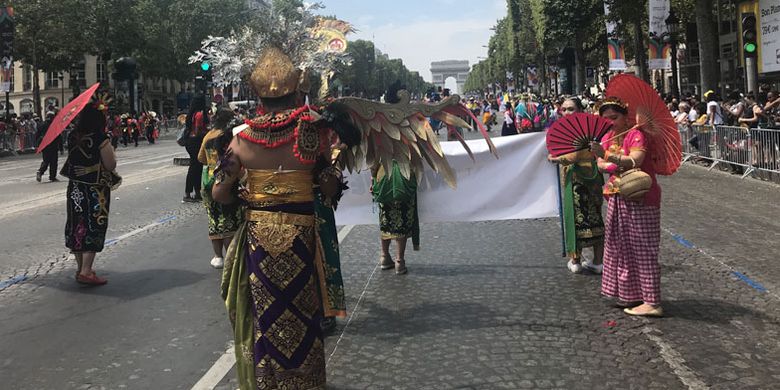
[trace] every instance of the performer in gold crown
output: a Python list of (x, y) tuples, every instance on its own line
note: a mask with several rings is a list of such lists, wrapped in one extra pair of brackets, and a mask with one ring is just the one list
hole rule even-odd
[[(324, 107), (304, 104), (309, 87), (309, 71), (328, 75), (334, 63), (347, 58), (341, 53), (322, 50), (315, 34), (309, 32), (318, 24), (310, 5), (290, 10), (277, 10), (275, 2), (261, 6), (258, 13), (264, 20), (262, 31), (246, 31), (230, 38), (209, 38), (191, 61), (209, 60), (214, 66), (214, 82), (226, 85), (248, 79), (260, 100), (263, 114), (241, 126), (214, 171), (213, 199), (222, 203), (242, 202), (245, 206), (245, 222), (241, 224), (227, 252), (223, 273), (222, 291), (233, 327), (240, 389), (320, 389), (325, 387), (325, 361), (320, 320), (325, 316), (345, 316), (344, 295), (338, 263), (331, 260), (338, 255), (332, 211), (346, 186), (341, 173), (342, 168), (353, 170), (377, 164), (387, 169), (395, 162), (405, 178), (420, 177), (425, 160), (454, 187), (455, 177), (425, 116), (433, 116), (451, 125), (468, 127), (458, 116), (466, 111), (456, 95), (435, 106), (409, 104), (409, 93), (398, 93), (400, 103), (390, 105), (353, 98), (336, 99)], [(334, 145), (339, 145), (340, 153), (330, 153)], [(260, 57), (247, 48), (260, 50)]]

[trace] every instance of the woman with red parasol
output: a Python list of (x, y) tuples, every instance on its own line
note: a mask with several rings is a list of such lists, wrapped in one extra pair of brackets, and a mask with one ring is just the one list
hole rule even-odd
[[(630, 315), (659, 317), (663, 315), (660, 291), (660, 267), (659, 263), (661, 190), (655, 174), (672, 175), (681, 163), (681, 146), (679, 134), (660, 96), (647, 84), (633, 76), (619, 75), (611, 80), (606, 92), (607, 97), (600, 105), (599, 114), (613, 122), (613, 127), (601, 143), (591, 142), (591, 152), (599, 158), (599, 169), (612, 175), (603, 190), (609, 201), (606, 220), (604, 264), (602, 280), (602, 295), (617, 298), (625, 313)], [(636, 183), (644, 184), (638, 189)]]
[(96, 275), (93, 269), (93, 264), (96, 254), (103, 249), (107, 230), (112, 186), (118, 185), (118, 177), (113, 172), (116, 166), (116, 160), (113, 148), (104, 131), (106, 124), (106, 115), (90, 103), (81, 111), (76, 127), (69, 135), (69, 154), (61, 174), (69, 178), (67, 193), (67, 220), (65, 230), (66, 245), (75, 256), (78, 266), (76, 277), (78, 283), (90, 285), (104, 285), (108, 280)]

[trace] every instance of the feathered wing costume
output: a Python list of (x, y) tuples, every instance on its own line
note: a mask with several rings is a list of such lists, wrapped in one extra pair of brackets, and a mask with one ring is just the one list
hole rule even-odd
[[(321, 336), (312, 322), (317, 316), (307, 316), (303, 311), (316, 309), (305, 296), (305, 288), (294, 283), (280, 289), (262, 284), (277, 278), (289, 278), (278, 270), (286, 270), (299, 275), (304, 266), (294, 258), (309, 259), (308, 245), (291, 245), (304, 239), (301, 228), (293, 228), (283, 218), (300, 221), (306, 217), (273, 210), (274, 218), (256, 219), (239, 229), (228, 251), (223, 272), (222, 293), (233, 325), (239, 382), (242, 390), (258, 388), (320, 388), (325, 381)], [(462, 119), (472, 116), (456, 95), (436, 105), (412, 104), (407, 92), (400, 90), (396, 104), (385, 104), (357, 98), (339, 98), (321, 106), (307, 105), (264, 114), (250, 120), (237, 132), (237, 137), (271, 149), (292, 143), (295, 155), (302, 163), (314, 165), (325, 161), (325, 166), (315, 178), (329, 172), (340, 178), (340, 167), (353, 171), (380, 164), (389, 173), (394, 161), (405, 178), (422, 177), (424, 162), (441, 175), (450, 186), (455, 186), (456, 178), (426, 117), (436, 118), (453, 128), (470, 126)], [(209, 61), (214, 67), (213, 79), (218, 86), (249, 82), (261, 100), (287, 97), (295, 93), (307, 93), (310, 73), (330, 74), (338, 63), (350, 62), (341, 43), (322, 45), (322, 34), (317, 34), (318, 19), (310, 12), (319, 5), (305, 5), (293, 9), (257, 1), (258, 29), (246, 29), (227, 38), (209, 37), (190, 62)], [(343, 285), (339, 267), (332, 207), (317, 194), (314, 201), (316, 207), (314, 271), (321, 300), (318, 305), (326, 315), (345, 316)], [(279, 199), (291, 194), (290, 198), (311, 190), (311, 177), (277, 186), (249, 185), (250, 191), (269, 192), (272, 198)], [(347, 147), (332, 160), (322, 157), (328, 155), (336, 140)], [(496, 152), (485, 130), (481, 128), (491, 151)], [(265, 211), (254, 210), (246, 217), (265, 215)], [(286, 265), (262, 268), (270, 261)], [(302, 170), (290, 174), (279, 172), (279, 176), (294, 176)], [(248, 177), (257, 177), (259, 172), (248, 172)], [(268, 206), (249, 202), (248, 207)], [(294, 185), (298, 186), (296, 191), (286, 191)], [(284, 255), (293, 251), (298, 257)], [(293, 306), (280, 306), (283, 301)]]

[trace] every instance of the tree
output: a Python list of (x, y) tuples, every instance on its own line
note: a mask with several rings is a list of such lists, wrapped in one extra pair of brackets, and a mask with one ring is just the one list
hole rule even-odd
[(714, 17), (713, 2), (709, 0), (696, 0), (695, 5), (695, 23), (696, 21), (699, 49), (700, 80), (702, 91), (713, 90), (717, 90), (720, 70), (718, 60), (719, 46), (717, 29), (714, 23)]
[(585, 86), (585, 78), (586, 56), (589, 48), (585, 46), (589, 39), (595, 35), (604, 34), (603, 4), (601, 0), (573, 0), (565, 2), (557, 0), (543, 0), (544, 15), (546, 22), (545, 36), (548, 43), (560, 47), (573, 47), (575, 55), (575, 93), (583, 90)]
[[(79, 18), (77, 10), (81, 8), (83, 0), (64, 0), (53, 2), (41, 0), (18, 0), (14, 2), (15, 9), (16, 31), (14, 47), (16, 59), (31, 66), (33, 74), (32, 87), (33, 91), (34, 109), (37, 114), (41, 115), (41, 103), (39, 79), (38, 75), (39, 71), (54, 72), (67, 70), (73, 64), (83, 59), (84, 51), (79, 49), (80, 45), (80, 35), (78, 30), (74, 28), (72, 21)], [(49, 15), (58, 15), (54, 19)]]

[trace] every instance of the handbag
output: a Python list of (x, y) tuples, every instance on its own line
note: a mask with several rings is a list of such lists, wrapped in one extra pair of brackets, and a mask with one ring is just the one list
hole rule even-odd
[(183, 147), (187, 145), (190, 137), (189, 132), (186, 127), (187, 126), (182, 126), (179, 130), (177, 134), (176, 142), (178, 145)]

